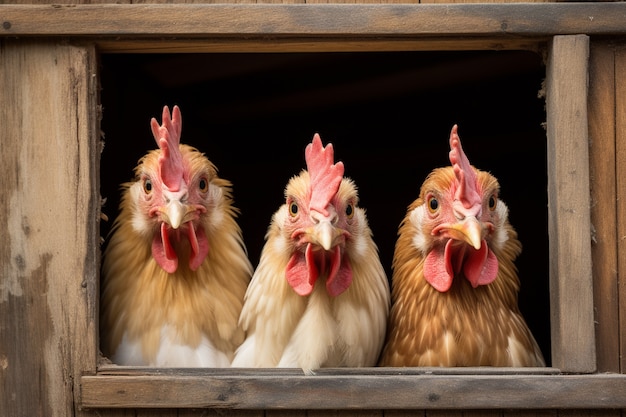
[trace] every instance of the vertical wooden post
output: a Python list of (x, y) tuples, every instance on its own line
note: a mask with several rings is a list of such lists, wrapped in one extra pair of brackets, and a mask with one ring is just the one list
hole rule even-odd
[(624, 76), (626, 72), (626, 46), (621, 45), (616, 48), (615, 61), (615, 111), (616, 117), (615, 124), (616, 158), (617, 170), (616, 174), (617, 182), (617, 196), (618, 206), (617, 210), (618, 262), (618, 291), (617, 298), (620, 302), (618, 316), (617, 336), (619, 345), (619, 373), (626, 373), (626, 255), (626, 218), (626, 80)]
[(589, 179), (589, 150), (587, 109), (589, 38), (585, 35), (554, 36), (550, 43), (546, 81), (547, 97), (546, 104), (547, 116), (548, 198), (549, 211), (548, 228), (550, 243), (550, 277), (552, 365), (566, 372), (594, 372), (596, 369), (591, 258), (590, 194)]
[(602, 372), (619, 372), (619, 333), (618, 260), (619, 234), (618, 199), (617, 186), (622, 183), (623, 174), (617, 175), (619, 167), (616, 159), (626, 157), (623, 147), (616, 143), (616, 128), (615, 111), (617, 98), (615, 92), (616, 79), (614, 46), (604, 41), (595, 41), (591, 45), (589, 70), (590, 74), (588, 116), (589, 114), (591, 211), (593, 275), (595, 326), (597, 357), (597, 371)]
[(95, 47), (77, 47), (61, 42), (2, 39), (0, 45), (0, 177), (2, 181), (0, 200), (0, 365), (1, 391), (7, 398), (2, 401), (2, 414), (9, 416), (78, 416), (84, 414), (77, 407), (78, 382), (83, 373), (94, 373), (97, 359), (96, 303), (99, 232), (97, 225), (99, 213), (98, 139), (96, 100)]

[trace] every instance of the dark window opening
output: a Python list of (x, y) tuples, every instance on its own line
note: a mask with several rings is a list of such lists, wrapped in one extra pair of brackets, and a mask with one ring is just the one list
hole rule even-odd
[(354, 179), (359, 189), (360, 205), (365, 208), (389, 278), (397, 230), (409, 204), (418, 196), (420, 184), (433, 168), (448, 164), (448, 135), (453, 124), (457, 123), (465, 151), (474, 166), (493, 173), (500, 181), (502, 199), (509, 205), (511, 223), (517, 230), (524, 249), (517, 262), (521, 282), (520, 307), (547, 360), (551, 364), (548, 265), (546, 141), (544, 99), (537, 97), (546, 72), (540, 54), (524, 51), (467, 51), (463, 52), (252, 53), (171, 54), (105, 54), (101, 56), (101, 97), (105, 143), (101, 164), (101, 194), (107, 200), (103, 210), (110, 220), (102, 223), (102, 237), (106, 236), (117, 213), (120, 183), (131, 180), (137, 160), (148, 150), (156, 147), (148, 123), (153, 116), (160, 120), (163, 105), (180, 105), (183, 119), (182, 142), (198, 147), (217, 165), (221, 176), (233, 182), (235, 205), (241, 209), (240, 222), (252, 264), (257, 264), (271, 216), (283, 201), (283, 191), (288, 179), (304, 168), (304, 149), (317, 131), (325, 144), (334, 143), (336, 159), (344, 161), (347, 175)]

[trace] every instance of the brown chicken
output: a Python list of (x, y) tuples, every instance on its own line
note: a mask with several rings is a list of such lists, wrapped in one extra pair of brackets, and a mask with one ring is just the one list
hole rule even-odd
[(508, 219), (508, 208), (499, 198), (499, 183), (495, 177), (472, 166), (463, 151), (455, 124), (450, 135), (450, 161), (452, 166), (434, 169), (422, 185), (419, 198), (410, 205), (399, 229), (392, 266), (392, 302), (386, 342), (379, 364), (383, 366), (502, 366), (531, 367), (546, 366), (542, 354), (518, 307), (518, 294), (520, 283), (514, 261), (521, 252), (521, 244)]
[(180, 367), (229, 367), (235, 350), (244, 339), (244, 331), (237, 325), (244, 295), (253, 270), (244, 245), (241, 231), (235, 219), (238, 211), (233, 205), (231, 183), (218, 177), (215, 165), (196, 149), (180, 143), (182, 122), (179, 108), (175, 105), (172, 118), (168, 108), (164, 106), (162, 126), (153, 118), (151, 122), (152, 132), (159, 148), (146, 154), (135, 169), (136, 179), (123, 185), (120, 213), (113, 226), (103, 258), (101, 313), (101, 335), (103, 353), (117, 364)]
[(232, 365), (240, 367), (280, 367), (301, 368), (306, 374), (322, 367), (341, 367), (375, 366), (384, 341), (390, 298), (387, 277), (379, 259), (378, 250), (373, 240), (364, 209), (358, 206), (357, 188), (351, 179), (343, 177), (344, 167), (342, 162), (334, 163), (332, 143), (324, 147), (317, 133), (305, 151), (307, 169), (291, 179), (285, 189), (286, 202), (273, 214), (259, 262), (247, 292), (241, 318), (241, 324), (247, 332), (247, 339), (238, 350)]

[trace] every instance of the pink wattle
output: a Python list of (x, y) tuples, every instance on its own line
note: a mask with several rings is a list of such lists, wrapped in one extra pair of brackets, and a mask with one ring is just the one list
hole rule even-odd
[(498, 262), (493, 251), (491, 251), (485, 241), (482, 242), (481, 248), (477, 250), (467, 245), (458, 246), (453, 240), (449, 240), (444, 248), (436, 248), (429, 252), (424, 263), (424, 277), (435, 289), (441, 292), (445, 292), (450, 289), (455, 274), (463, 270), (464, 276), (471, 284), (475, 288), (480, 285), (487, 285), (495, 280), (498, 272)]
[(309, 262), (309, 258), (313, 257), (312, 252), (311, 245), (308, 245), (306, 251), (306, 258), (302, 252), (298, 251), (294, 252), (289, 261), (286, 268), (286, 278), (289, 284), (298, 295), (305, 296), (310, 294), (318, 277), (318, 271), (314, 261)]
[[(155, 233), (152, 243), (152, 255), (161, 268), (170, 274), (176, 272), (178, 265), (178, 256), (170, 240), (168, 232), (168, 226), (162, 222), (160, 233)], [(190, 270), (195, 271), (200, 266), (208, 254), (209, 246), (204, 229), (201, 227), (196, 231), (192, 223), (188, 223), (187, 236), (189, 240), (191, 248), (189, 263)]]
[(463, 267), (463, 269), (465, 276), (475, 289), (478, 285), (485, 285), (489, 284), (495, 280), (498, 272), (498, 261), (494, 253), (488, 247), (485, 241), (483, 241), (480, 250), (469, 249)]
[(453, 279), (453, 272), (449, 263), (444, 261), (444, 248), (436, 247), (428, 253), (424, 263), (424, 276), (427, 282), (429, 282), (431, 286), (440, 292), (447, 292), (451, 286)]
[(167, 233), (167, 225), (163, 222), (161, 225), (161, 232), (154, 235), (152, 243), (152, 254), (157, 263), (168, 273), (173, 273), (177, 270), (178, 264), (178, 258), (169, 240), (169, 237)]
[(190, 255), (189, 266), (192, 271), (197, 270), (208, 254), (209, 250), (209, 245), (204, 228), (202, 226), (196, 231), (192, 223), (190, 221), (188, 231), (188, 237), (190, 241), (192, 250)]
[[(286, 278), (289, 284), (298, 295), (305, 296), (311, 293), (318, 278), (320, 270), (326, 270), (326, 264), (327, 258), (326, 254), (314, 250), (312, 245), (309, 244), (304, 254), (299, 251), (295, 252), (290, 259), (287, 265), (286, 272)], [(330, 258), (330, 268), (326, 282), (327, 292), (332, 296), (337, 296), (344, 292), (350, 285), (352, 281), (352, 272), (350, 263), (341, 259), (341, 249), (337, 246), (333, 251)]]
[(326, 287), (329, 294), (335, 297), (343, 293), (351, 285), (352, 279), (352, 271), (350, 263), (347, 258), (341, 259), (342, 254), (339, 246), (336, 246), (332, 255), (331, 266), (331, 270), (326, 282)]

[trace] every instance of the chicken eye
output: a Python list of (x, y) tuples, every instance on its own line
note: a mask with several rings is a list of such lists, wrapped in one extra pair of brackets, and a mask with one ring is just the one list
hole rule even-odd
[(497, 199), (495, 195), (491, 195), (489, 199), (488, 205), (490, 210), (492, 211), (495, 210), (497, 203)]
[(203, 177), (204, 178), (201, 178), (198, 184), (198, 187), (201, 192), (205, 193), (208, 191), (209, 187), (209, 183), (207, 179)]
[(346, 208), (345, 212), (348, 219), (352, 218), (354, 215), (355, 210), (354, 209), (354, 204), (348, 204), (346, 207)]
[(432, 213), (436, 212), (438, 210), (439, 206), (438, 200), (434, 196), (430, 196), (427, 203), (429, 211)]
[(289, 214), (293, 217), (295, 217), (298, 213), (299, 208), (296, 202), (291, 202), (289, 205)]
[(144, 191), (146, 194), (150, 194), (152, 191), (152, 183), (151, 179), (147, 178), (143, 180), (143, 187)]

